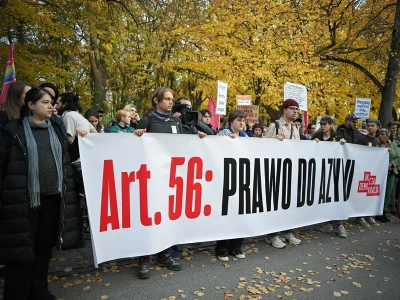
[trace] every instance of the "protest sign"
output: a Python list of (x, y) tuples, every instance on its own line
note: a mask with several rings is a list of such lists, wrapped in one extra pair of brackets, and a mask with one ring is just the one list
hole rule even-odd
[(369, 118), (371, 103), (371, 99), (365, 98), (356, 98), (354, 115), (355, 114), (360, 120), (365, 120)]
[(237, 106), (244, 105), (251, 105), (251, 95), (236, 95), (236, 98)]
[(251, 123), (255, 124), (258, 123), (259, 113), (259, 106), (257, 105), (238, 105), (236, 109), (241, 110), (245, 112), (246, 114), (246, 122), (247, 124)]
[(94, 253), (95, 264), (120, 258), (153, 254), (178, 244), (256, 236), (333, 220), (344, 220), (350, 217), (378, 215), (382, 213), (385, 192), (387, 173), (388, 151), (379, 147), (367, 147), (359, 145), (288, 140), (241, 138), (211, 136), (201, 139), (194, 135), (154, 134), (148, 133), (139, 138), (134, 134), (89, 134), (84, 138), (79, 137), (79, 144)]
[(300, 111), (301, 110), (306, 111), (308, 110), (307, 103), (307, 90), (305, 86), (288, 82), (284, 84), (284, 100), (288, 99), (292, 99), (296, 100), (299, 104)]
[(224, 115), (226, 114), (227, 96), (228, 84), (220, 81), (217, 81), (217, 96), (216, 111), (215, 113), (219, 115)]

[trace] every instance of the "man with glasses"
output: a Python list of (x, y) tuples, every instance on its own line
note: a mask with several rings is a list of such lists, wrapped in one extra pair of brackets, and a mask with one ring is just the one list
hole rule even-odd
[(360, 131), (356, 128), (354, 127), (357, 125), (358, 119), (354, 114), (349, 114), (345, 119), (345, 124), (340, 125), (336, 133), (337, 136), (339, 140), (343, 138), (344, 139), (346, 140), (346, 143), (350, 143), (357, 144), (358, 142), (362, 137), (362, 135)]
[[(293, 121), (297, 119), (297, 115), (299, 110), (299, 106), (298, 102), (292, 99), (288, 99), (283, 102), (280, 110), (281, 112), (281, 118), (271, 123), (267, 129), (265, 136), (267, 138), (275, 138), (281, 141), (286, 139), (300, 140), (300, 136), (298, 128), (295, 125)], [(295, 245), (299, 245), (301, 242), (301, 240), (294, 237), (292, 229), (281, 233), (280, 232), (268, 234), (266, 242), (276, 248), (280, 249), (286, 247), (286, 244), (282, 241), (287, 241)]]

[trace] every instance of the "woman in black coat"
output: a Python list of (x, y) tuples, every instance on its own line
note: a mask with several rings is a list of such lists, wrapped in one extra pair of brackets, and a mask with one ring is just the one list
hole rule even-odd
[[(69, 161), (67, 150), (69, 145), (61, 120), (52, 117), (53, 109), (51, 95), (45, 89), (33, 87), (25, 96), (25, 104), (21, 110), (21, 118), (10, 122), (1, 129), (0, 134), (0, 263), (5, 265), (4, 300), (20, 300), (33, 299), (38, 300), (57, 299), (48, 290), (47, 278), (52, 249), (55, 244), (63, 242), (63, 236), (81, 235), (78, 228), (66, 218), (80, 214), (73, 178), (73, 171)], [(70, 230), (67, 235), (66, 229)]]

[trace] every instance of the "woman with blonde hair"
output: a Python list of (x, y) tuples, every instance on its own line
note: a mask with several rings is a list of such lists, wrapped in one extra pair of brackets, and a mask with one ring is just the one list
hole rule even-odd
[(129, 111), (131, 116), (131, 122), (130, 126), (134, 128), (135, 130), (137, 127), (137, 125), (140, 120), (139, 114), (137, 112), (137, 107), (133, 104), (129, 104), (124, 107), (124, 110)]

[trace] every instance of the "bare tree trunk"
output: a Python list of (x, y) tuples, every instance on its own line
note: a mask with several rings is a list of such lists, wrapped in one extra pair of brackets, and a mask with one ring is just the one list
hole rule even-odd
[(393, 31), (392, 32), (391, 49), (390, 49), (388, 65), (385, 80), (379, 114), (379, 119), (382, 123), (383, 127), (392, 119), (392, 115), (393, 105), (396, 94), (396, 89), (398, 78), (399, 67), (400, 51), (400, 0), (397, 0)]
[(105, 62), (100, 56), (98, 51), (94, 50), (89, 52), (89, 57), (91, 68), (91, 74), (93, 81), (94, 90), (94, 94), (93, 105), (96, 107), (103, 107), (103, 104), (106, 100), (106, 89), (107, 85), (108, 71), (107, 66)]

